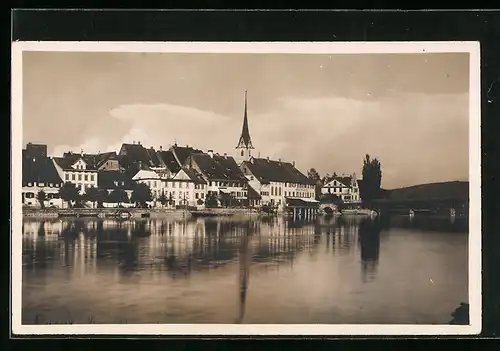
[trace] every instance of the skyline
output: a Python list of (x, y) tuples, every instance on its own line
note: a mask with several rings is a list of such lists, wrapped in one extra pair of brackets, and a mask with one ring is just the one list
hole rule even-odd
[(382, 165), (382, 187), (391, 188), (431, 182), (468, 179), (469, 59), (467, 53), (421, 54), (222, 54), (30, 52), (23, 52), (23, 143), (47, 143), (50, 155), (58, 156), (66, 151), (80, 152), (118, 151), (122, 143), (140, 141), (145, 147), (166, 148), (173, 143), (233, 155), (241, 133), (244, 107), (244, 91), (248, 90), (248, 115), (250, 135), (256, 149), (254, 155), (294, 162), (303, 173), (313, 166), (322, 176), (326, 173), (356, 173), (360, 178), (363, 158), (366, 153), (378, 158)]

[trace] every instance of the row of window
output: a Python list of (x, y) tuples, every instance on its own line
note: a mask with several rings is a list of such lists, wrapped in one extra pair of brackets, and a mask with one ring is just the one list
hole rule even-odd
[[(24, 198), (30, 199), (38, 197), (36, 196), (38, 195), (32, 192), (27, 192), (22, 194)], [(55, 199), (60, 198), (59, 194), (57, 193), (47, 193), (46, 195), (46, 199)]]
[(68, 181), (69, 181), (71, 177), (72, 182), (77, 180), (80, 181), (89, 181), (94, 182), (95, 180), (95, 174), (85, 174), (77, 173), (79, 174), (71, 173), (66, 173), (65, 176), (65, 180)]
[[(345, 187), (328, 187), (328, 193), (339, 193), (343, 191), (346, 188), (348, 193), (354, 192), (355, 193), (357, 192), (357, 188), (353, 188), (353, 189)], [(332, 190), (333, 188), (333, 192)]]
[(214, 186), (233, 187), (244, 187), (244, 183), (237, 182), (233, 182), (215, 181), (209, 181), (209, 186)]
[(43, 187), (47, 186), (50, 187), (54, 187), (59, 188), (61, 185), (58, 183), (45, 183), (41, 182), (37, 183), (28, 182), (27, 185), (29, 187), (36, 186)]

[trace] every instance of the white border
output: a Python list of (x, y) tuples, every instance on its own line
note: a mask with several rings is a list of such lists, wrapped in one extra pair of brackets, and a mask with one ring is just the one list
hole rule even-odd
[[(87, 334), (108, 335), (116, 334), (131, 335), (373, 335), (460, 335), (479, 334), (481, 330), (481, 189), (480, 166), (480, 81), (479, 42), (266, 42), (247, 42), (241, 43), (219, 42), (15, 42), (12, 45), (12, 148), (11, 161), (12, 169), (11, 186), (12, 212), (11, 216), (12, 272), (12, 333), (18, 335), (54, 335), (58, 334), (83, 335)], [(21, 227), (22, 223), (22, 208), (20, 195), (22, 174), (20, 158), (22, 147), (22, 51), (96, 52), (231, 53), (279, 53), (302, 54), (435, 53), (470, 52), (470, 82), (469, 175), (470, 188), (469, 243), (469, 282), (470, 326), (438, 325), (343, 325), (304, 324), (297, 325), (192, 324), (86, 325), (21, 325), (22, 267), (21, 253), (22, 249)]]

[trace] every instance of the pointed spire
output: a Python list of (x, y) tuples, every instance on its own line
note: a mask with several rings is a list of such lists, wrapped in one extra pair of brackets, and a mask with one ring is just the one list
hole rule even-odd
[(254, 148), (251, 141), (248, 124), (247, 105), (247, 92), (245, 89), (244, 115), (244, 119), (242, 128), (242, 132), (237, 146), (236, 148), (243, 148), (252, 149)]

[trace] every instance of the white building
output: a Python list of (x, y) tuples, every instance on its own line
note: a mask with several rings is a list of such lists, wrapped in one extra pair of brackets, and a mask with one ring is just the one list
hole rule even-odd
[(249, 185), (261, 195), (261, 205), (266, 205), (277, 206), (280, 211), (284, 209), (287, 198), (301, 199), (307, 201), (315, 201), (315, 187), (314, 183), (298, 170), (295, 167), (293, 163), (260, 158), (251, 157), (249, 161), (244, 161), (241, 166), (242, 171), (248, 180)]
[(42, 207), (38, 197), (41, 190), (45, 194), (44, 207), (62, 207), (63, 203), (59, 196), (59, 190), (64, 183), (55, 168), (51, 159), (46, 157), (30, 157), (23, 157), (22, 168), (22, 201), (23, 205), (33, 207)]
[(321, 188), (321, 194), (332, 194), (337, 196), (341, 199), (346, 203), (357, 203), (361, 201), (358, 180), (355, 173), (350, 176), (338, 176), (331, 179)]
[(164, 184), (164, 193), (167, 199), (173, 201), (172, 206), (180, 206), (203, 207), (205, 201), (207, 188), (205, 182), (200, 175), (191, 169), (180, 169), (173, 178), (163, 179)]
[(53, 162), (58, 174), (64, 182), (68, 182), (74, 184), (79, 190), (80, 194), (84, 194), (86, 190), (91, 187), (98, 187), (98, 171), (95, 164), (95, 159), (94, 155), (76, 154), (70, 152), (63, 155), (63, 157), (54, 157)]
[(158, 199), (165, 190), (165, 184), (159, 174), (154, 171), (141, 169), (132, 177), (132, 180), (138, 183), (144, 183), (150, 188), (153, 202), (157, 201)]

